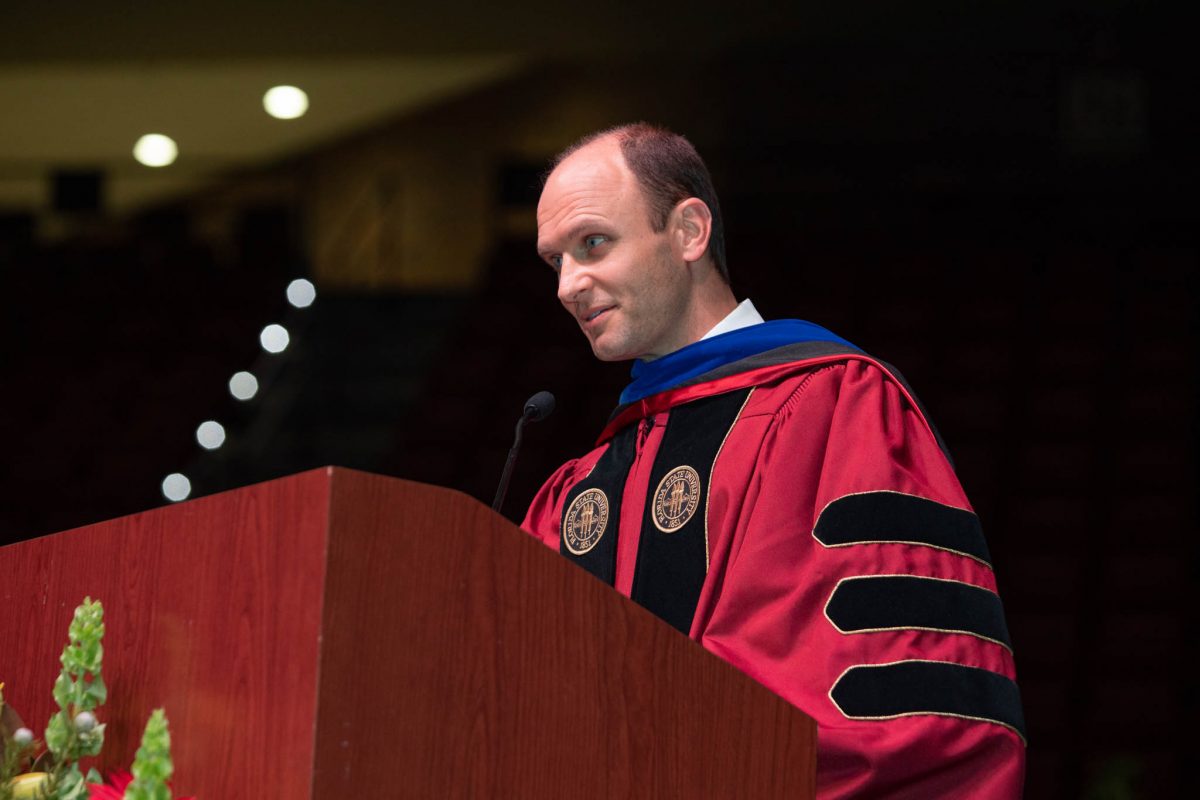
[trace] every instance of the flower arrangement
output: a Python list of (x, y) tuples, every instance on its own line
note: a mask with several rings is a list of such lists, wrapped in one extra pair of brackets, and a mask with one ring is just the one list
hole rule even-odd
[(171, 800), (172, 796), (167, 782), (173, 770), (168, 725), (163, 709), (156, 709), (149, 718), (131, 773), (113, 773), (106, 784), (94, 768), (83, 774), (79, 760), (99, 755), (103, 746), (105, 725), (97, 721), (96, 710), (107, 701), (107, 689), (102, 676), (104, 622), (102, 604), (87, 597), (74, 613), (68, 632), (68, 643), (61, 656), (62, 670), (54, 684), (53, 696), (60, 709), (51, 716), (45, 731), (45, 750), (15, 712), (3, 702), (3, 684), (0, 682), (0, 800)]

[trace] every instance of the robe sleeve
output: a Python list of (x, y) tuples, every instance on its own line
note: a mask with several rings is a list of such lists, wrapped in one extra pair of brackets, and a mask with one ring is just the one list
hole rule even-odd
[(560, 537), (560, 524), (562, 516), (564, 498), (569, 488), (574, 482), (579, 459), (572, 459), (557, 469), (537, 492), (520, 527), (553, 549), (558, 550)]
[(779, 403), (756, 451), (721, 455), (755, 462), (733, 529), (722, 583), (704, 618), (694, 622), (693, 637), (812, 716), (818, 723), (818, 796), (825, 798), (1016, 798), (1021, 796), (1025, 756), (1024, 729), (1011, 649), (987, 549), (971, 506), (928, 424), (900, 384), (881, 367), (854, 360), (815, 372)]

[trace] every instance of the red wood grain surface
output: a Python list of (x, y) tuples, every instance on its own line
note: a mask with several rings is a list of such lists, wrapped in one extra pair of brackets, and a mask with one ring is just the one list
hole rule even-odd
[(486, 797), (802, 798), (814, 795), (816, 726), (802, 713), (476, 502), (457, 493), (369, 475), (337, 471), (331, 512), (332, 538), (329, 556), (314, 797)]
[(98, 715), (109, 724), (103, 767), (128, 766), (150, 709), (165, 705), (171, 723), (177, 793), (216, 798), (499, 797), (812, 797), (816, 727), (799, 711), (469, 498), (456, 492), (345, 470), (327, 468), (0, 549), (0, 677), (8, 699), (40, 733), (53, 708), (50, 691), (73, 608), (88, 594), (105, 602), (105, 670), (111, 701)]
[(101, 768), (128, 768), (151, 709), (165, 706), (172, 732), (176, 793), (208, 799), (308, 797), (314, 728), (317, 654), (328, 510), (328, 470), (316, 471), (0, 548), (0, 676), (7, 698), (40, 737), (54, 708), (51, 690), (74, 607), (87, 595), (104, 602), (106, 630), (103, 670), (111, 699), (97, 714), (108, 726)]

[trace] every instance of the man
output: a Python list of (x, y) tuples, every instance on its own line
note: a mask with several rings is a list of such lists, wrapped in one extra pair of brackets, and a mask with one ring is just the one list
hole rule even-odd
[(819, 725), (818, 790), (821, 797), (1007, 798), (1020, 796), (1024, 764), (1024, 728), (1008, 636), (987, 549), (974, 515), (934, 429), (897, 373), (823, 328), (796, 320), (764, 322), (748, 299), (738, 305), (729, 287), (719, 207), (706, 167), (685, 138), (642, 123), (590, 136), (560, 156), (546, 181), (537, 212), (539, 254), (558, 274), (558, 297), (602, 360), (634, 359), (633, 379), (593, 451), (559, 468), (536, 495), (522, 527), (814, 717)]

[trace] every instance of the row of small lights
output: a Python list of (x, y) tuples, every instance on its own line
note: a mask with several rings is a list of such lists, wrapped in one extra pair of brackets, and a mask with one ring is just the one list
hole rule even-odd
[[(230, 379), (228, 384), (229, 392), (236, 400), (244, 402), (254, 399), (259, 389), (259, 382), (255, 375), (248, 371), (238, 371)], [(268, 354), (278, 354), (287, 349), (291, 339), (286, 328), (279, 324), (270, 324), (263, 328), (259, 336), (260, 345)], [(225, 427), (215, 420), (206, 420), (197, 427), (195, 436), (199, 445), (207, 451), (219, 449), (226, 441)], [(287, 286), (286, 295), (289, 303), (298, 310), (311, 306), (317, 296), (314, 285), (306, 279), (295, 279)], [(173, 503), (189, 498), (192, 488), (190, 479), (182, 473), (176, 472), (166, 476), (161, 485), (162, 494)]]
[[(281, 85), (269, 89), (263, 96), (263, 106), (268, 114), (278, 119), (287, 120), (297, 119), (307, 112), (309, 105), (308, 95), (301, 89), (294, 86)], [(178, 144), (169, 136), (159, 133), (151, 133), (140, 136), (133, 148), (133, 155), (138, 162), (148, 167), (166, 167), (177, 159), (179, 152)]]

